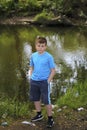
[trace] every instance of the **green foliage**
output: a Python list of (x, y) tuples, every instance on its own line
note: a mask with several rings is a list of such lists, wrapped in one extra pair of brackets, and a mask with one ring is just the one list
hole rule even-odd
[(0, 104), (0, 118), (2, 118), (6, 119), (7, 117), (11, 117), (16, 118), (26, 116), (26, 117), (30, 115), (30, 111), (28, 110), (32, 109), (33, 106), (27, 102), (24, 102), (22, 103), (18, 101), (13, 101), (9, 99), (5, 99), (2, 101), (1, 99)]
[(66, 94), (61, 97), (59, 98), (61, 99), (58, 99), (57, 103), (59, 106), (63, 106), (66, 105), (71, 108), (75, 109), (82, 106), (85, 107), (87, 107), (87, 82), (83, 83), (79, 83), (75, 84), (72, 88), (68, 88), (67, 92), (65, 93)]
[(39, 23), (44, 23), (50, 20), (50, 18), (51, 20), (53, 16), (54, 17), (52, 13), (48, 13), (44, 10), (43, 12), (37, 15), (36, 16), (34, 20), (37, 21), (41, 22)]
[(75, 17), (79, 16), (80, 17), (85, 17), (86, 19), (87, 12), (86, 5), (86, 1), (82, 1), (80, 0), (79, 2), (75, 0), (71, 1), (71, 0), (66, 1), (68, 0), (52, 0), (54, 1), (50, 0), (22, 0), (24, 1), (19, 0), (16, 2), (13, 0), (3, 0), (1, 1), (0, 2), (0, 16), (3, 16), (1, 17), (6, 16), (4, 17), (8, 16), (6, 17), (17, 15), (17, 16), (21, 15), (19, 16), (23, 16), (27, 15), (26, 16), (39, 13), (43, 11), (44, 9), (48, 11), (48, 12), (52, 11), (56, 16), (62, 14), (62, 15), (66, 15), (70, 17)]
[(27, 15), (30, 14), (30, 11), (32, 15), (32, 12), (39, 11), (40, 11), (40, 7), (38, 3), (37, 4), (37, 0), (26, 0), (25, 2), (21, 1), (20, 1), (17, 3), (16, 3), (12, 0), (8, 0), (10, 1), (2, 1), (4, 2), (0, 1), (0, 15), (3, 16), (7, 17), (10, 16), (17, 15), (17, 16), (21, 15), (21, 16), (25, 15), (25, 11)]

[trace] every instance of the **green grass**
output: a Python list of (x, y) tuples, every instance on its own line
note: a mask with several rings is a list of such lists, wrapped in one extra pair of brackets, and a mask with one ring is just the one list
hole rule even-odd
[(11, 101), (13, 100), (7, 99), (2, 100), (4, 101), (0, 101), (0, 118), (2, 118), (6, 119), (8, 117), (16, 118), (21, 117), (27, 117), (28, 115), (28, 118), (31, 113), (31, 111), (33, 107), (33, 105), (31, 103), (27, 102)]
[(58, 107), (59, 105), (61, 107), (66, 105), (67, 106), (71, 108), (76, 109), (79, 107), (82, 107), (87, 108), (87, 82), (83, 83), (78, 83), (73, 86), (73, 87), (68, 89), (66, 93), (62, 96), (61, 95), (60, 99), (57, 100)]

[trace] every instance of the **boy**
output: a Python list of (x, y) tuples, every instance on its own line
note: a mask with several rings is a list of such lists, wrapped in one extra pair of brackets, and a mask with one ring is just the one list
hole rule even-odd
[(47, 46), (47, 42), (46, 38), (42, 37), (37, 37), (35, 42), (36, 52), (32, 54), (31, 58), (30, 59), (30, 74), (31, 78), (30, 83), (30, 97), (31, 101), (34, 101), (35, 109), (36, 107), (37, 114), (33, 119), (32, 117), (32, 121), (37, 121), (43, 119), (43, 116), (41, 112), (41, 99), (46, 106), (47, 113), (48, 117), (48, 122), (47, 127), (52, 127), (54, 123), (52, 115), (52, 107), (50, 99), (50, 82), (53, 78), (55, 74), (55, 65), (54, 60), (52, 56), (52, 55), (47, 52), (46, 51)]

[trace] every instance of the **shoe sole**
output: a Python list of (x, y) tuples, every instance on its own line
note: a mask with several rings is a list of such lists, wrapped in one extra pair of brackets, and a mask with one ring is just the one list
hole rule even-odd
[(31, 121), (34, 122), (39, 121), (43, 119), (43, 117), (39, 118)]

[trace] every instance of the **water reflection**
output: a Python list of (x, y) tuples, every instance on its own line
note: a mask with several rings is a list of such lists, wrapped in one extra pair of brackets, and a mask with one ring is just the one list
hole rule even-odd
[(81, 30), (83, 29), (63, 28), (39, 28), (23, 26), (14, 26), (12, 27), (7, 26), (3, 27), (0, 27), (0, 96), (6, 97), (7, 96), (21, 101), (26, 100), (28, 100), (28, 96), (29, 86), (28, 80), (26, 76), (29, 68), (29, 60), (31, 53), (35, 51), (34, 42), (35, 38), (37, 35), (41, 35), (46, 37), (48, 41), (48, 49), (47, 49), (54, 57), (56, 65), (56, 74), (54, 80), (51, 84), (52, 88), (52, 94), (59, 96), (61, 92), (62, 93), (66, 92), (67, 88), (73, 86), (71, 85), (79, 80), (81, 80), (83, 83), (87, 78), (87, 39), (86, 35), (87, 29)]
[[(48, 45), (51, 51), (51, 53), (55, 56), (56, 66), (56, 72), (57, 72), (56, 76), (56, 80), (54, 84), (55, 84), (56, 88), (54, 94), (56, 93), (56, 90), (58, 91), (64, 92), (65, 93), (67, 88), (72, 86), (72, 84), (77, 82), (79, 79), (82, 83), (83, 82), (87, 79), (87, 56), (86, 58), (87, 53), (87, 49), (84, 45), (85, 42), (86, 44), (86, 38), (83, 39), (85, 39), (84, 42), (85, 40), (84, 44), (83, 41), (79, 43), (82, 43), (80, 44), (79, 45), (78, 35), (77, 35), (78, 33), (75, 32), (74, 35), (71, 40), (71, 34), (67, 34), (68, 36), (68, 38), (66, 38), (66, 35), (65, 35), (61, 37), (60, 35), (56, 34), (50, 37), (47, 37), (49, 43)], [(66, 43), (68, 45), (69, 43), (69, 46), (66, 47)], [(57, 89), (58, 87), (60, 89), (58, 90)], [(80, 37), (82, 38), (85, 36)], [(69, 41), (73, 40), (72, 41), (72, 42)], [(55, 88), (54, 86), (53, 90)], [(75, 34), (76, 33), (76, 36)]]

